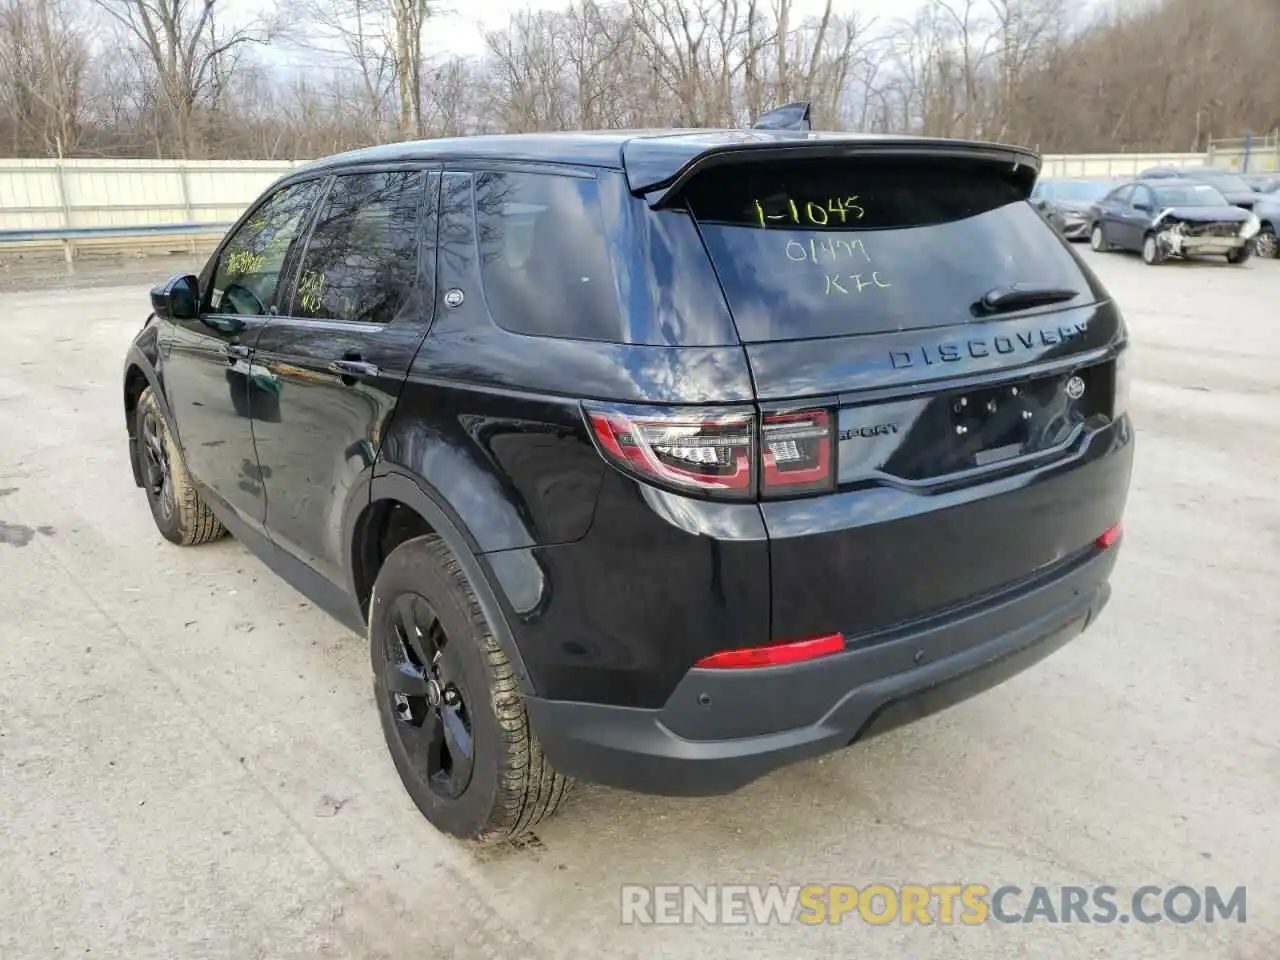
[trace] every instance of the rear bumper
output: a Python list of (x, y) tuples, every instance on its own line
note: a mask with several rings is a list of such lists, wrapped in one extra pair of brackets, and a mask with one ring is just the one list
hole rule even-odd
[(587, 780), (645, 793), (695, 796), (728, 793), (784, 765), (834, 751), (938, 711), (1008, 679), (1065, 645), (1095, 619), (1109, 598), (1109, 580), (1117, 550), (1091, 550), (1021, 585), (915, 625), (860, 640), (851, 650), (802, 664), (746, 670), (690, 669), (662, 709), (645, 709), (529, 698), (529, 716), (547, 758), (562, 772)]

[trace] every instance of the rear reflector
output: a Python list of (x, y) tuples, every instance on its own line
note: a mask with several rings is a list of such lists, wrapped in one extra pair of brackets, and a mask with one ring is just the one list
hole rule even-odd
[(697, 661), (694, 667), (726, 669), (765, 667), (800, 662), (839, 652), (846, 648), (843, 634), (833, 634), (787, 643), (749, 648), (721, 651)]
[(1099, 549), (1107, 549), (1111, 547), (1120, 540), (1122, 533), (1122, 528), (1121, 524), (1115, 524), (1096, 539), (1095, 544)]

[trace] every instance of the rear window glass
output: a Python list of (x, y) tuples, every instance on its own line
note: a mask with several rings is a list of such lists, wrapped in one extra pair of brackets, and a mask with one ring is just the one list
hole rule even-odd
[(1087, 297), (1091, 288), (1075, 258), (1025, 198), (1026, 172), (975, 160), (894, 158), (890, 160), (824, 161), (752, 164), (712, 171), (690, 184), (687, 195), (744, 341), (806, 339), (947, 325), (972, 319), (971, 306), (994, 288), (1017, 282), (1075, 289)]
[(482, 172), (475, 175), (475, 209), (483, 289), (490, 314), (499, 326), (517, 333), (594, 340), (616, 340), (620, 327), (619, 304), (599, 202), (598, 183), (593, 179), (547, 174), (500, 172)]

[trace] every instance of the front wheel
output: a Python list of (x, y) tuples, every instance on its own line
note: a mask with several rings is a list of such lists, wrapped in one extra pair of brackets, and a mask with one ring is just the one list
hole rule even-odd
[(1142, 257), (1144, 262), (1148, 265), (1157, 265), (1163, 262), (1165, 258), (1159, 243), (1155, 235), (1149, 233), (1144, 237), (1142, 249)]
[(139, 397), (135, 413), (135, 430), (137, 454), (142, 466), (143, 485), (156, 527), (166, 539), (181, 546), (190, 546), (210, 542), (223, 536), (227, 532), (201, 497), (191, 478), (163, 411), (152, 390), (147, 387)]
[(393, 551), (377, 575), (370, 603), (369, 634), (375, 696), (386, 742), (404, 786), (422, 813), (437, 829), (467, 840), (498, 842), (514, 839), (554, 812), (570, 782), (550, 767), (530, 726), (513, 666), (493, 635), (478, 600), (458, 562), (440, 538), (430, 535), (408, 540)]
[(1092, 228), (1090, 236), (1090, 248), (1096, 252), (1107, 252), (1111, 249), (1110, 245), (1107, 241), (1101, 223), (1095, 223)]

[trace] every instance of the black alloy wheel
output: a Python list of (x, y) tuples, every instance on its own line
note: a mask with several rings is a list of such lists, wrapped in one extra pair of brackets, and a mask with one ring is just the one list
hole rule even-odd
[(451, 642), (429, 601), (416, 594), (402, 594), (390, 599), (389, 624), (393, 635), (385, 646), (383, 687), (390, 700), (389, 706), (396, 719), (394, 730), (417, 777), (442, 801), (460, 798), (471, 782), (475, 756), (470, 704), (472, 703), (457, 646)]
[(144, 471), (147, 490), (158, 507), (164, 520), (171, 521), (174, 515), (175, 505), (173, 485), (173, 476), (163, 430), (156, 411), (148, 409), (142, 419), (142, 450), (144, 457)]

